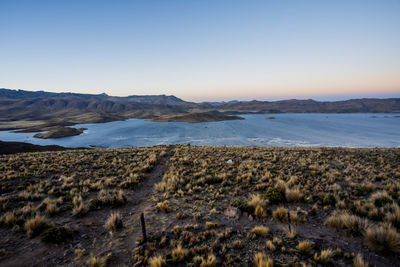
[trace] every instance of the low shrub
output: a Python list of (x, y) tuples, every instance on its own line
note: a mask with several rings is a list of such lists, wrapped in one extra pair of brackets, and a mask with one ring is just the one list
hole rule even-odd
[(62, 226), (57, 226), (59, 227), (53, 227), (49, 228), (41, 233), (40, 236), (40, 237), (43, 242), (52, 243), (59, 243), (63, 242), (69, 238), (72, 237), (72, 232), (68, 229)]
[(323, 206), (324, 205), (329, 205), (334, 206), (336, 204), (336, 200), (334, 196), (331, 194), (325, 194), (322, 199)]
[(272, 203), (279, 203), (284, 202), (285, 198), (285, 195), (283, 190), (279, 188), (271, 187), (269, 188), (268, 188), (266, 192), (261, 195), (261, 196), (263, 199), (267, 199)]
[(233, 206), (237, 208), (243, 212), (252, 213), (254, 212), (254, 208), (248, 205), (248, 203), (246, 201), (237, 199), (234, 199), (231, 204)]

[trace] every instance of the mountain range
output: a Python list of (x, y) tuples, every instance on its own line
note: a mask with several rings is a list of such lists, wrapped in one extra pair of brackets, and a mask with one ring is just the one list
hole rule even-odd
[[(196, 118), (200, 118), (208, 120), (220, 120), (229, 119), (228, 114), (261, 113), (400, 113), (400, 98), (390, 98), (382, 99), (376, 98), (354, 99), (342, 101), (330, 101), (298, 100), (294, 99), (277, 101), (241, 101), (197, 103), (185, 101), (175, 96), (159, 95), (133, 95), (125, 97), (118, 97), (100, 94), (56, 93), (40, 91), (32, 91), (5, 89), (0, 89), (0, 129), (21, 129), (29, 131), (47, 130), (52, 127), (73, 125), (79, 123), (89, 123), (104, 122), (134, 118), (150, 119), (158, 121), (171, 121), (171, 118), (187, 118), (191, 122), (196, 122), (191, 119), (191, 114), (196, 114)], [(208, 115), (198, 116), (203, 113)]]

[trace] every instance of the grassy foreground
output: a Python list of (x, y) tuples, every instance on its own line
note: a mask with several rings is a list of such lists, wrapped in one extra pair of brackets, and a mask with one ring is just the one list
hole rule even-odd
[[(400, 260), (400, 149), (285, 148), (225, 147), (198, 147), (179, 145), (142, 148), (23, 153), (11, 155), (0, 155), (0, 237), (0, 266), (231, 266), (369, 266), (396, 266)], [(147, 232), (147, 243), (143, 244), (139, 217), (142, 212), (145, 216)]]

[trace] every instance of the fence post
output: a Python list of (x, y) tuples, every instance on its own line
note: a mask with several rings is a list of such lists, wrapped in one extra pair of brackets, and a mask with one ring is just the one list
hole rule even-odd
[(143, 243), (146, 243), (147, 242), (146, 229), (145, 224), (144, 215), (142, 212), (140, 216), (142, 231), (143, 239)]

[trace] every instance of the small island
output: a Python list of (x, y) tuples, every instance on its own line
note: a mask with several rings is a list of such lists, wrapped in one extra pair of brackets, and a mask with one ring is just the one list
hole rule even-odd
[(206, 112), (182, 114), (178, 115), (166, 116), (153, 119), (150, 121), (157, 122), (185, 122), (194, 123), (209, 122), (213, 122), (229, 120), (244, 120), (244, 118), (237, 116), (227, 115), (223, 113), (215, 111), (211, 112)]
[(85, 130), (87, 130), (87, 128), (74, 128), (61, 126), (57, 126), (49, 129), (48, 132), (35, 134), (34, 137), (37, 138), (47, 139), (60, 138), (71, 136), (80, 135)]

